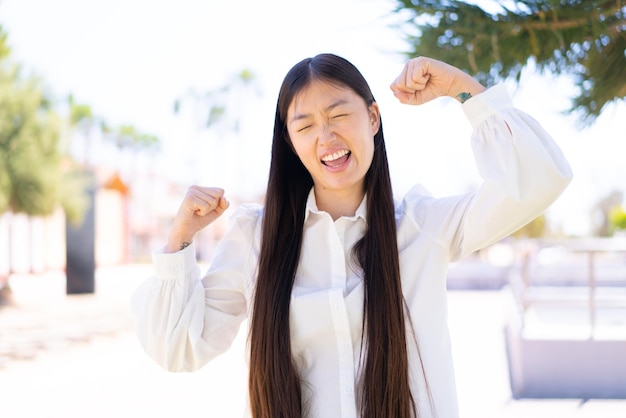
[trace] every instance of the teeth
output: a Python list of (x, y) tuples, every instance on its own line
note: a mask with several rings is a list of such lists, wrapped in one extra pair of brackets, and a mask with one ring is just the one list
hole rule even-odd
[(326, 162), (335, 160), (342, 157), (350, 152), (347, 150), (341, 150), (329, 155), (323, 157), (322, 160), (322, 161)]

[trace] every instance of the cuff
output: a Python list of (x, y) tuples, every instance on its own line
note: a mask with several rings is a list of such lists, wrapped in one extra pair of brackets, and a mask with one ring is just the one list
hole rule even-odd
[(194, 270), (197, 266), (196, 259), (196, 255), (195, 242), (192, 242), (189, 246), (182, 250), (172, 253), (153, 252), (152, 259), (155, 277), (164, 280), (175, 280), (186, 276)]
[(513, 107), (513, 103), (505, 85), (499, 84), (467, 100), (462, 106), (463, 111), (474, 129), (484, 121), (501, 110)]

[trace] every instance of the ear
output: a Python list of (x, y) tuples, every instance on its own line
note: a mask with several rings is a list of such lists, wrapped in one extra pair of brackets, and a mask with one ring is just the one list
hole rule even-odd
[(368, 110), (369, 110), (370, 120), (370, 125), (372, 130), (372, 134), (375, 135), (379, 131), (381, 123), (380, 122), (380, 110), (377, 103), (373, 102), (370, 106)]

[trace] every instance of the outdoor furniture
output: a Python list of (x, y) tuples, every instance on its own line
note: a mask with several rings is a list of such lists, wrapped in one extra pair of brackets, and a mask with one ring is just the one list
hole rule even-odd
[(521, 245), (519, 262), (511, 271), (509, 285), (505, 290), (509, 298), (509, 309), (505, 331), (511, 387), (514, 398), (626, 398), (626, 239), (605, 238), (529, 241)]

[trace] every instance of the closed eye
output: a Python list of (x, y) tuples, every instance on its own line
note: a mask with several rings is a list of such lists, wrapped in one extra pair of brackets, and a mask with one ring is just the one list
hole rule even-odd
[(298, 132), (302, 132), (311, 127), (313, 125), (307, 125), (303, 127), (301, 127), (301, 128), (296, 131)]

